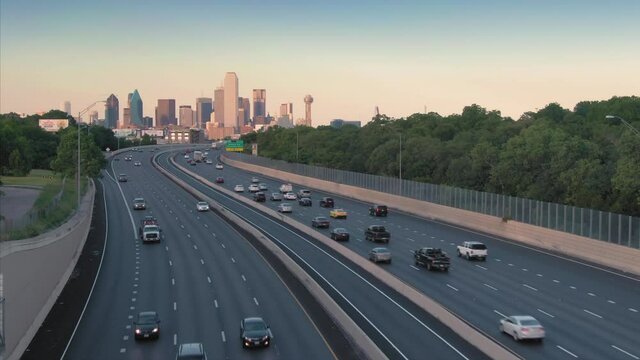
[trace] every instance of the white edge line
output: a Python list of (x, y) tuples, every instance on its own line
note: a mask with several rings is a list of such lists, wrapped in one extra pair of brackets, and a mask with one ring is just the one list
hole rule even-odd
[[(82, 311), (66, 346), (63, 353), (60, 358), (62, 360), (65, 356), (73, 339), (81, 321), (82, 321), (84, 314), (91, 299), (92, 295), (94, 289), (100, 274), (105, 252), (108, 239), (108, 232), (109, 228), (108, 223), (107, 206), (104, 185), (101, 180), (98, 179), (103, 189), (103, 198), (105, 214), (105, 223), (106, 227), (105, 234), (105, 239), (102, 253), (100, 263), (98, 268), (97, 273), (86, 301)], [(112, 171), (113, 169), (113, 163), (112, 165)]]
[(612, 345), (610, 346), (617, 350), (635, 359), (640, 359), (639, 357), (632, 354), (614, 345)]

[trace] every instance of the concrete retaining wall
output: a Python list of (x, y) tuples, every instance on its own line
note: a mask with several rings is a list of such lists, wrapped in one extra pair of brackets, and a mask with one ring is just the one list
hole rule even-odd
[(0, 270), (4, 281), (1, 296), (5, 297), (4, 312), (4, 328), (6, 336), (5, 353), (0, 358), (19, 359), (31, 341), (57, 299), (72, 273), (90, 229), (95, 191), (95, 184), (91, 181), (88, 191), (82, 200), (80, 210), (65, 224), (47, 233), (30, 239), (0, 242)]
[(514, 221), (504, 222), (501, 218), (431, 203), (418, 200), (347, 185), (302, 176), (230, 159), (222, 155), (224, 163), (246, 170), (274, 178), (278, 178), (305, 186), (357, 199), (365, 199), (373, 203), (380, 203), (418, 216), (477, 231), (503, 238), (511, 239), (526, 245), (530, 245), (541, 249), (545, 249), (579, 258), (608, 267), (614, 268), (631, 274), (640, 275), (640, 250), (553, 230)]

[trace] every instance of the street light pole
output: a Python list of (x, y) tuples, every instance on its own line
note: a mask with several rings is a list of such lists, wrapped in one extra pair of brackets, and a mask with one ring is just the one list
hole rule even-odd
[(296, 162), (299, 162), (299, 134), (297, 130), (296, 133)]
[(608, 120), (612, 120), (617, 119), (621, 121), (625, 126), (638, 136), (640, 137), (640, 131), (634, 127), (629, 123), (622, 118), (618, 116), (610, 115), (606, 115), (606, 119)]

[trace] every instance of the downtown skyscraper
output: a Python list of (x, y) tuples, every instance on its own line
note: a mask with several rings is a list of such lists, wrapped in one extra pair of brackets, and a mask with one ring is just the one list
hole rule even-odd
[(118, 127), (119, 117), (119, 101), (117, 97), (112, 93), (107, 99), (105, 105), (105, 127), (110, 128), (108, 129), (113, 129)]
[(224, 127), (224, 94), (225, 92), (223, 87), (217, 87), (214, 92), (214, 103), (215, 121), (219, 127)]
[(235, 72), (227, 72), (224, 79), (224, 127), (238, 129), (240, 128), (240, 124), (238, 116), (238, 78)]
[(156, 108), (155, 121), (156, 127), (162, 127), (170, 125), (170, 124), (177, 125), (175, 99), (158, 99), (158, 104)]
[(259, 116), (266, 116), (266, 89), (253, 89), (253, 117), (255, 118)]
[(143, 119), (143, 103), (137, 89), (130, 95), (129, 99), (130, 119), (130, 124), (141, 128), (145, 127)]
[(206, 123), (210, 121), (210, 116), (213, 110), (213, 102), (212, 98), (201, 97), (196, 99), (196, 107), (195, 111), (196, 117), (196, 123), (192, 125), (199, 128), (206, 128)]

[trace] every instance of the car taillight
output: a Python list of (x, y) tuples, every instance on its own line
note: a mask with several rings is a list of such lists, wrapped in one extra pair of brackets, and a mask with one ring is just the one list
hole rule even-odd
[(524, 333), (527, 333), (529, 330), (529, 328), (523, 328), (520, 330)]

